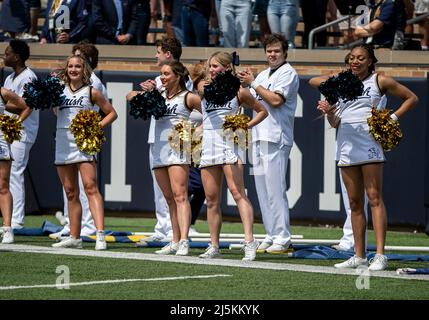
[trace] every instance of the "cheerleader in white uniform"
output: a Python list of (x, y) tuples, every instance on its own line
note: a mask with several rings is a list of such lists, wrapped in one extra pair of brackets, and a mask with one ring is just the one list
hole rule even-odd
[[(335, 268), (354, 268), (368, 264), (365, 249), (365, 239), (366, 221), (364, 211), (364, 195), (366, 191), (371, 209), (373, 225), (375, 233), (377, 252), (370, 264), (369, 270), (384, 270), (387, 266), (387, 260), (384, 251), (387, 223), (387, 215), (382, 196), (382, 186), (383, 164), (385, 159), (382, 147), (378, 144), (369, 132), (367, 121), (371, 114), (371, 107), (377, 106), (383, 94), (388, 93), (399, 98), (403, 101), (400, 106), (391, 116), (395, 121), (416, 105), (418, 100), (415, 94), (392, 78), (374, 73), (376, 60), (372, 46), (361, 44), (352, 49), (349, 56), (349, 64), (352, 71), (364, 84), (363, 94), (354, 101), (341, 102), (334, 108), (325, 101), (320, 101), (318, 107), (321, 112), (327, 114), (328, 120), (333, 127), (338, 127), (337, 148), (336, 159), (341, 170), (342, 177), (348, 193), (351, 210), (352, 224), (355, 246), (355, 255), (345, 262), (336, 264)], [(318, 87), (327, 77), (317, 77), (310, 80), (311, 86)]]
[(155, 252), (159, 254), (165, 254), (188, 255), (189, 249), (189, 244), (188, 235), (191, 218), (191, 210), (188, 198), (188, 189), (189, 167), (191, 161), (190, 154), (182, 150), (176, 150), (171, 147), (169, 141), (169, 135), (171, 131), (181, 120), (188, 121), (190, 115), (193, 109), (201, 112), (201, 100), (199, 96), (189, 92), (186, 88), (186, 82), (188, 78), (188, 72), (181, 62), (173, 61), (163, 65), (161, 69), (161, 75), (160, 79), (165, 90), (162, 93), (167, 106), (167, 113), (161, 118), (155, 121), (155, 139), (152, 151), (153, 155), (152, 168), (154, 171), (157, 182), (166, 200), (169, 209), (171, 222), (173, 233), (173, 238), (171, 242), (160, 250)]
[[(10, 144), (5, 139), (3, 132), (0, 130), (0, 208), (3, 219), (3, 225), (2, 244), (14, 243), (14, 238), (11, 225), (12, 215), (12, 207), (13, 201), (11, 193), (9, 189), (9, 183), (11, 168), (11, 162), (13, 158), (11, 151)], [(20, 113), (19, 120), (23, 121), (30, 115), (31, 111), (26, 104), (24, 100), (13, 92), (0, 86), (0, 115), (4, 114), (6, 110), (15, 113)]]
[[(268, 114), (264, 107), (253, 97), (248, 89), (240, 88), (234, 98), (222, 105), (213, 104), (204, 99), (202, 103), (203, 117), (203, 136), (201, 162), (201, 175), (207, 202), (207, 217), (211, 239), (211, 243), (206, 252), (199, 256), (203, 258), (215, 258), (220, 257), (219, 244), (219, 238), (221, 227), (221, 194), (223, 175), (225, 175), (228, 187), (237, 205), (243, 225), (245, 236), (244, 248), (245, 254), (243, 260), (254, 261), (259, 243), (253, 236), (253, 207), (245, 193), (243, 177), (243, 162), (232, 142), (225, 138), (223, 134), (223, 124), (226, 115), (237, 115), (239, 108), (242, 104), (254, 110), (257, 114), (248, 124), (249, 129), (261, 122)], [(215, 78), (217, 74), (227, 71), (231, 71), (235, 74), (232, 55), (225, 52), (215, 52), (208, 60), (208, 80), (199, 84), (199, 91), (204, 97), (204, 86)]]
[(64, 239), (60, 242), (52, 245), (54, 247), (67, 247), (82, 248), (82, 242), (80, 238), (81, 226), (82, 208), (79, 197), (78, 171), (81, 175), (85, 191), (89, 201), (89, 206), (97, 229), (96, 240), (96, 250), (102, 250), (107, 249), (104, 234), (104, 210), (103, 201), (97, 185), (95, 156), (87, 154), (79, 150), (70, 128), (72, 121), (80, 110), (96, 110), (95, 104), (102, 110), (105, 115), (100, 124), (103, 129), (117, 118), (117, 114), (110, 102), (104, 98), (101, 92), (90, 86), (91, 69), (86, 60), (79, 56), (71, 56), (67, 61), (62, 77), (66, 85), (64, 92), (66, 98), (63, 104), (57, 108), (57, 120), (55, 165), (67, 196), (67, 200), (70, 222), (70, 237)]

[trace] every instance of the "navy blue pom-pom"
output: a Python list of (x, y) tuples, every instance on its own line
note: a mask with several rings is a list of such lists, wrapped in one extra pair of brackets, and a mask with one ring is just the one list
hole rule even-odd
[(331, 77), (319, 85), (319, 90), (325, 97), (328, 102), (332, 105), (338, 102), (339, 98), (343, 100), (343, 102), (352, 101), (356, 99), (361, 95), (362, 95), (364, 86), (361, 80), (357, 76), (353, 74), (351, 70), (347, 70), (339, 73), (337, 76)]
[(130, 115), (134, 117), (135, 119), (139, 118), (143, 118), (143, 120), (148, 120), (152, 115), (157, 120), (161, 118), (165, 115), (167, 111), (167, 107), (164, 99), (158, 90), (152, 90), (137, 95), (133, 97), (130, 101)]
[(225, 73), (221, 73), (217, 74), (214, 80), (209, 84), (204, 87), (204, 98), (209, 102), (218, 105), (222, 105), (231, 100), (236, 96), (238, 91), (240, 87), (240, 80), (231, 73), (231, 71), (226, 71)]
[(32, 109), (48, 109), (62, 105), (65, 99), (64, 90), (65, 86), (57, 77), (48, 76), (45, 80), (35, 79), (31, 82), (27, 83), (24, 88), (23, 98), (28, 106)]

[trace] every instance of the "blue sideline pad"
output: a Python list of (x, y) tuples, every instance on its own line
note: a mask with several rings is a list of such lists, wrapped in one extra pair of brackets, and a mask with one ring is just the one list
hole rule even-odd
[[(335, 259), (347, 260), (355, 254), (351, 251), (339, 251), (327, 246), (303, 246), (293, 245), (295, 250), (292, 254), (293, 258), (322, 260)], [(386, 254), (387, 258), (391, 261), (429, 261), (429, 255), (400, 254)], [(373, 252), (368, 252), (366, 256), (370, 259), (374, 257), (375, 253)]]
[(399, 274), (416, 274), (414, 275), (421, 274), (429, 274), (429, 268), (416, 268), (418, 269), (410, 268), (401, 268), (403, 269), (398, 269), (397, 272)]
[[(63, 227), (53, 223), (47, 220), (45, 220), (40, 228), (25, 228), (15, 229), (13, 230), (14, 234), (14, 235), (29, 236), (46, 236), (52, 233), (55, 233), (60, 231)], [(133, 234), (131, 232), (113, 231), (106, 230), (105, 233), (106, 235), (121, 236), (125, 236)], [(86, 238), (91, 239), (87, 237), (82, 237), (82, 239)]]

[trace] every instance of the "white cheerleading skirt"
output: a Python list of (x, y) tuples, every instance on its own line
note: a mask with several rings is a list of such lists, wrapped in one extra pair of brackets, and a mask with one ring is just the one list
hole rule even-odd
[(345, 123), (346, 124), (340, 123), (337, 138), (337, 146), (336, 161), (338, 161), (338, 166), (341, 167), (367, 164), (368, 163), (376, 163), (385, 162), (385, 156), (381, 145), (377, 142), (369, 131), (369, 127), (366, 121), (365, 122)]
[(90, 155), (79, 150), (76, 143), (73, 135), (70, 129), (64, 128), (57, 128), (56, 135), (55, 160), (55, 165), (64, 165), (83, 162), (91, 162), (97, 159), (94, 155)]
[(0, 160), (13, 160), (10, 145), (5, 139), (3, 132), (0, 129)]
[(183, 151), (177, 151), (172, 149), (168, 141), (160, 141), (156, 136), (155, 140), (155, 144), (151, 145), (153, 158), (152, 169), (161, 168), (170, 166), (175, 165), (190, 165), (191, 161), (190, 154)]
[(233, 164), (237, 163), (238, 159), (242, 159), (244, 157), (240, 154), (247, 152), (239, 148), (237, 144), (234, 144), (233, 140), (226, 138), (223, 134), (223, 129), (207, 129), (203, 130), (202, 147), (202, 152), (200, 162), (200, 166), (201, 168), (219, 165), (229, 164)]

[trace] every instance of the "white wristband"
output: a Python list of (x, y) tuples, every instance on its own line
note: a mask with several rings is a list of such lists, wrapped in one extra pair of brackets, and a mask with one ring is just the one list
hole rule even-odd
[(392, 120), (396, 122), (396, 120), (397, 122), (399, 118), (398, 117), (395, 113), (392, 113), (390, 116)]
[(255, 81), (255, 80), (251, 82), (250, 87), (254, 89), (256, 91), (257, 86), (258, 86)]

